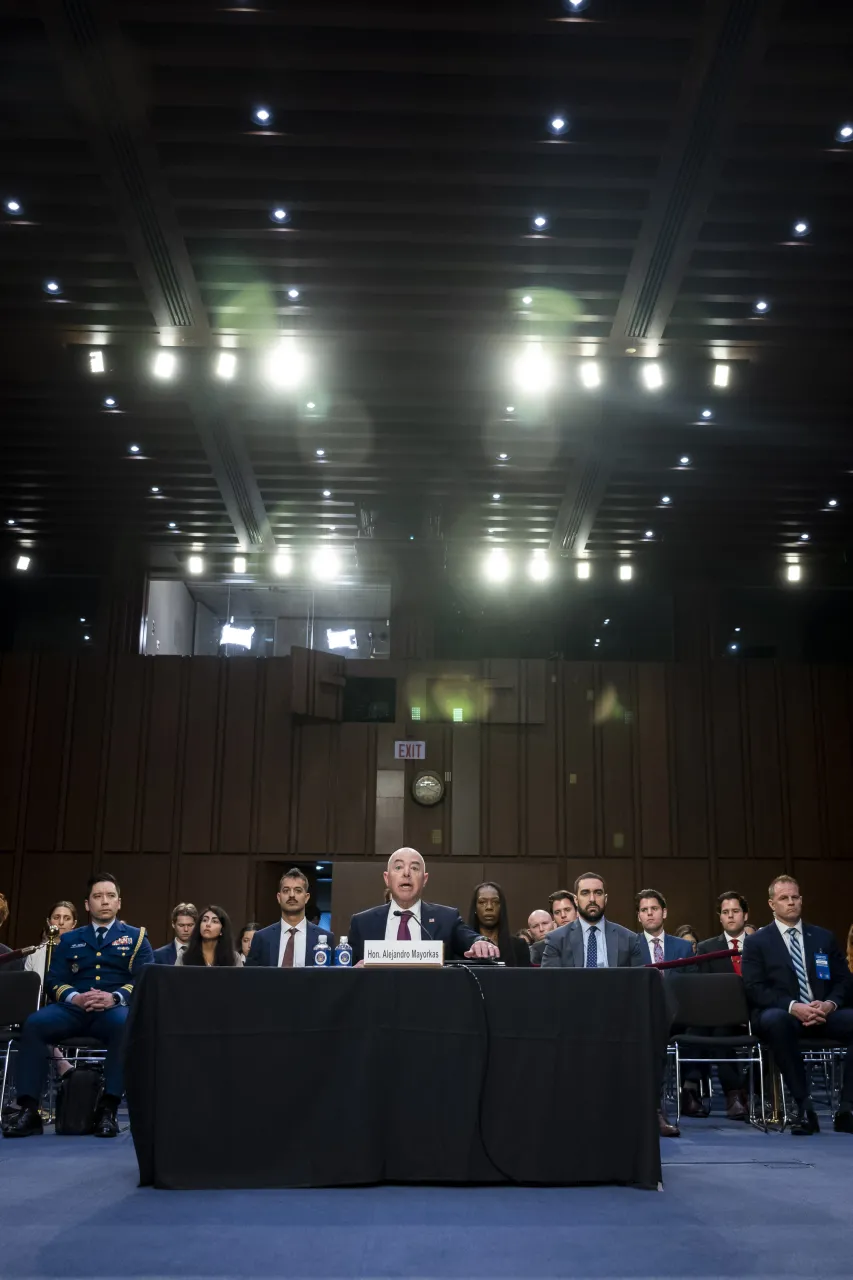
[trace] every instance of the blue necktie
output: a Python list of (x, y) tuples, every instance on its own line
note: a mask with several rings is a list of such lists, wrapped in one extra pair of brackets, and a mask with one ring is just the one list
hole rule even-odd
[(100, 927), (96, 929), (96, 940), (98, 947), (102, 947), (103, 945), (107, 930), (105, 927)]
[(586, 967), (591, 968), (598, 968), (597, 947), (597, 927), (591, 926), (588, 932), (587, 950), (586, 957)]
[(808, 981), (797, 929), (792, 928), (787, 930), (790, 943), (790, 952), (798, 982), (801, 1001), (808, 1004), (810, 1000)]

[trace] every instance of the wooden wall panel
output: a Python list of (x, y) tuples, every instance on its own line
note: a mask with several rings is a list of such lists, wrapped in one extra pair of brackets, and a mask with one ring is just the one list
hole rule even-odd
[(68, 850), (85, 850), (94, 848), (103, 752), (103, 726), (106, 696), (106, 663), (86, 656), (78, 661), (73, 705), (64, 818), (61, 847)]
[(851, 707), (847, 669), (828, 666), (815, 668), (815, 683), (821, 739), (821, 774), (823, 779), (826, 820), (826, 852), (829, 857), (853, 858), (853, 744), (851, 732)]
[(218, 847), (221, 852), (249, 852), (251, 843), (251, 826), (256, 733), (256, 707), (261, 663), (249, 661), (230, 662), (226, 669), (227, 678), (225, 687), (222, 753), (222, 765), (218, 798)]
[(714, 914), (716, 898), (722, 892), (733, 890), (744, 895), (748, 899), (750, 922), (759, 928), (769, 922), (771, 915), (768, 905), (767, 885), (774, 875), (790, 869), (780, 865), (776, 866), (762, 859), (743, 858), (739, 859), (719, 859), (717, 882), (711, 884), (710, 904), (712, 933), (720, 933), (719, 917)]
[(665, 664), (642, 664), (637, 667), (636, 676), (637, 699), (636, 742), (639, 783), (639, 805), (641, 852), (645, 857), (667, 858), (673, 854), (672, 839), (670, 781), (671, 763), (669, 749), (667, 677)]
[(78, 912), (78, 919), (81, 924), (88, 922), (83, 907), (87, 880), (93, 870), (93, 855), (85, 853), (45, 853), (32, 851), (27, 853), (23, 861), (20, 889), (20, 901), (15, 906), (15, 946), (37, 944), (40, 940), (47, 912), (54, 901), (65, 898), (74, 903)]
[(595, 691), (592, 665), (583, 663), (562, 663), (564, 765), (564, 791), (566, 838), (566, 852), (569, 857), (593, 857), (598, 847), (595, 799), (596, 773), (594, 722)]
[(529, 857), (543, 857), (556, 855), (561, 849), (559, 826), (558, 798), (562, 780), (562, 754), (558, 747), (556, 693), (557, 687), (553, 664), (548, 664), (547, 698), (545, 705), (544, 723), (530, 723), (522, 729), (524, 753), (524, 772), (522, 796), (524, 801), (523, 821), (525, 830), (525, 848)]
[(427, 869), (429, 877), (424, 896), (426, 901), (440, 903), (457, 908), (463, 918), (466, 919), (474, 886), (485, 879), (484, 864), (478, 861), (468, 862), (431, 859), (427, 856)]
[(674, 746), (672, 755), (676, 802), (676, 847), (680, 857), (708, 857), (710, 848), (709, 815), (705, 726), (705, 702), (701, 666), (674, 663), (672, 671)]
[(171, 850), (182, 733), (182, 696), (184, 681), (189, 679), (191, 659), (177, 657), (161, 657), (151, 666), (147, 712), (147, 740), (142, 788), (141, 847), (152, 852)]
[(342, 724), (335, 736), (337, 747), (334, 763), (333, 802), (333, 827), (328, 852), (341, 855), (365, 855), (372, 850), (372, 823), (376, 792), (376, 778), (375, 729), (365, 724)]
[(477, 724), (455, 724), (450, 727), (451, 743), (451, 763), (452, 783), (449, 796), (451, 811), (451, 837), (450, 852), (457, 856), (479, 856), (481, 852), (481, 796), (482, 792), (481, 729)]
[(107, 744), (107, 786), (102, 847), (108, 851), (129, 851), (134, 848), (138, 798), (143, 760), (144, 693), (148, 663), (135, 657), (124, 656), (117, 659), (110, 705), (108, 711), (109, 720)]
[(434, 856), (450, 853), (450, 807), (446, 802), (430, 807), (419, 805), (412, 799), (411, 790), (412, 784), (418, 773), (427, 770), (436, 772), (442, 777), (451, 770), (451, 756), (448, 731), (443, 724), (429, 723), (418, 726), (418, 739), (426, 742), (426, 759), (425, 763), (405, 762), (404, 829), (404, 843), (423, 851), (428, 861)]
[(219, 717), (220, 683), (225, 670), (220, 659), (197, 657), (190, 661), (187, 714), (183, 767), (183, 784), (181, 798), (181, 848), (187, 853), (208, 852), (212, 849), (215, 786), (219, 760)]
[(177, 900), (193, 902), (199, 909), (210, 903), (223, 907), (230, 917), (235, 930), (239, 930), (247, 918), (249, 895), (249, 860), (241, 854), (232, 855), (184, 856), (180, 859)]
[(262, 663), (262, 689), (258, 723), (257, 790), (258, 815), (257, 826), (257, 848), (260, 853), (286, 852), (290, 847), (292, 740), (293, 732), (290, 705), (290, 659), (270, 659)]
[(741, 710), (741, 665), (735, 662), (724, 662), (712, 665), (709, 675), (709, 733), (711, 744), (713, 786), (711, 796), (710, 817), (717, 856), (721, 858), (743, 858), (748, 856), (747, 823), (745, 789), (744, 720)]
[(0, 761), (0, 847), (15, 848), (20, 810), (22, 786), (25, 778), (28, 712), (35, 661), (30, 655), (7, 654), (0, 656)]
[(813, 920), (834, 932), (842, 951), (846, 955), (846, 943), (849, 929), (853, 923), (853, 859), (836, 859), (819, 862), (813, 859), (794, 860), (793, 868), (788, 868), (798, 878), (803, 898), (804, 918)]
[(330, 811), (333, 800), (331, 792), (331, 757), (333, 729), (331, 725), (302, 723), (295, 732), (298, 755), (298, 782), (296, 798), (296, 839), (294, 851), (300, 854), (320, 854), (329, 851)]
[(58, 823), (64, 776), (64, 759), (67, 719), (69, 709), (72, 672), (72, 662), (68, 659), (50, 656), (40, 658), (37, 663), (34, 718), (31, 743), (31, 766), (29, 771), (25, 828), (25, 844), (27, 849), (45, 851), (57, 848)]
[(606, 857), (633, 857), (636, 850), (633, 740), (635, 719), (635, 711), (630, 666), (620, 663), (607, 663), (598, 668), (597, 737), (600, 765), (600, 796), (603, 838), (601, 852)]
[[(502, 888), (506, 897), (511, 931), (515, 932), (526, 925), (529, 914), (536, 909), (548, 910), (548, 895), (557, 889), (570, 887), (560, 881), (560, 864), (556, 858), (545, 861), (529, 857), (524, 862), (488, 861), (483, 866), (482, 881), (496, 880)], [(469, 898), (476, 882), (472, 881), (469, 890)]]
[(786, 835), (783, 824), (782, 800), (784, 780), (777, 699), (775, 664), (752, 662), (744, 667), (749, 755), (749, 793), (751, 816), (752, 856), (787, 860)]
[[(702, 936), (708, 936), (705, 931), (710, 922), (710, 908), (711, 892), (709, 862), (700, 859), (678, 860), (646, 858), (643, 863), (642, 874), (643, 885), (638, 886), (637, 892), (643, 888), (654, 888), (659, 890), (667, 901), (666, 932), (674, 933), (679, 926), (689, 923), (702, 930)], [(630, 922), (630, 928), (640, 928), (636, 913)]]
[(825, 834), (823, 818), (812, 683), (814, 674), (809, 667), (787, 664), (779, 670), (785, 716), (780, 736), (786, 782), (787, 814), (789, 853), (793, 859), (820, 858), (824, 852)]
[(521, 735), (523, 731), (518, 725), (484, 725), (481, 731), (482, 767), (481, 774), (485, 796), (485, 838), (482, 843), (482, 854), (491, 857), (517, 857), (526, 854), (522, 821), (521, 768)]
[(107, 869), (118, 879), (121, 890), (121, 918), (135, 926), (146, 926), (153, 947), (162, 945), (171, 938), (170, 914), (173, 904), (169, 900), (169, 855), (161, 853), (121, 853), (111, 855)]

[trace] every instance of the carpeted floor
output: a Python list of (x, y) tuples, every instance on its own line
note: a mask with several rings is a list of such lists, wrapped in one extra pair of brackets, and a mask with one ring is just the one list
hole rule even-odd
[[(661, 1193), (612, 1188), (549, 1189), (388, 1187), (345, 1190), (169, 1193), (136, 1187), (137, 1169), (129, 1133), (112, 1142), (52, 1136), (0, 1144), (0, 1274), (7, 1280), (90, 1277), (264, 1277), (347, 1277), (574, 1277), (694, 1277), (850, 1278), (851, 1269), (853, 1137), (831, 1133), (831, 1118), (822, 1115), (822, 1135), (806, 1139), (762, 1133), (723, 1121), (686, 1121), (682, 1138), (663, 1144), (665, 1187)], [(555, 1142), (572, 1140), (555, 1125)], [(247, 1139), (245, 1159), (251, 1160), (251, 1139)]]

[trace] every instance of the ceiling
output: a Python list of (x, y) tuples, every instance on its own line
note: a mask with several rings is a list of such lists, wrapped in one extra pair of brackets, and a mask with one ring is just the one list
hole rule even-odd
[[(43, 572), (144, 551), (159, 572), (183, 572), (190, 551), (205, 551), (209, 577), (226, 572), (235, 551), (248, 553), (255, 574), (277, 548), (332, 542), (365, 567), (406, 543), (446, 560), (497, 545), (610, 563), (625, 555), (659, 573), (733, 572), (736, 565), (766, 575), (797, 554), (825, 581), (845, 582), (850, 527), (853, 147), (835, 134), (853, 115), (853, 7), (837, 0), (812, 5), (774, 0), (592, 0), (578, 13), (567, 0), (324, 3), (224, 0), (0, 0), (0, 199), (21, 207), (0, 212), (0, 517), (7, 569), (23, 547)], [(294, 339), (310, 364), (299, 390), (273, 393), (262, 378), (266, 357), (280, 334)], [(511, 382), (516, 362), (534, 340), (555, 373), (552, 391), (530, 394)], [(162, 345), (177, 354), (177, 375), (158, 382), (150, 364)], [(640, 381), (645, 357), (658, 357), (664, 385), (651, 392)], [(216, 379), (220, 351), (237, 355), (234, 379)], [(601, 386), (582, 386), (581, 363), (598, 361)], [(713, 386), (715, 361), (729, 365), (728, 387)], [(91, 350), (103, 352), (105, 372), (90, 372)]]

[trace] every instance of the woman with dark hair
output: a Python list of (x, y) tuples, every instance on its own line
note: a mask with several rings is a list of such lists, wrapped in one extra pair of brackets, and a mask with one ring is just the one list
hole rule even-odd
[(41, 982), (44, 982), (48, 929), (55, 928), (58, 932), (54, 935), (57, 942), (62, 934), (77, 928), (77, 910), (73, 903), (67, 900), (59, 900), (52, 905), (46, 916), (46, 924), (38, 950), (26, 957), (24, 964), (26, 970), (38, 972)]
[(258, 922), (249, 922), (243, 926), (237, 940), (237, 951), (241, 959), (240, 963), (244, 963), (248, 956), (254, 934), (261, 926)]
[(693, 953), (696, 954), (699, 940), (696, 930), (690, 924), (686, 924), (679, 927), (676, 931), (675, 936), (679, 938), (683, 938), (689, 941), (692, 947)]
[(222, 907), (210, 905), (202, 910), (194, 927), (185, 951), (177, 959), (176, 964), (184, 966), (235, 967), (242, 961), (235, 951), (232, 926), (229, 917)]
[(501, 961), (508, 966), (531, 967), (530, 949), (523, 939), (511, 935), (506, 901), (502, 888), (496, 882), (484, 882), (475, 887), (468, 917), (469, 926), (499, 947)]

